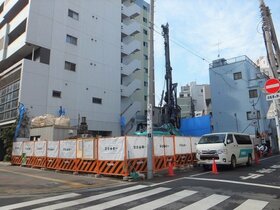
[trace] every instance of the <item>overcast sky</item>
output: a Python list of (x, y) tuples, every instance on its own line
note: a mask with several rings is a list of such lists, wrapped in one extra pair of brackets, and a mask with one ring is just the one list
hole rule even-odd
[[(164, 43), (161, 26), (162, 24), (169, 23), (171, 63), (173, 70), (173, 83), (178, 82), (178, 92), (180, 92), (180, 87), (194, 81), (198, 84), (209, 84), (209, 63), (218, 58), (218, 54), (222, 57), (227, 59), (243, 55), (246, 55), (254, 61), (260, 56), (266, 55), (262, 33), (261, 24), (261, 18), (259, 8), (259, 0), (155, 0), (155, 61), (156, 103), (160, 100), (161, 91), (163, 91), (165, 70)], [(266, 4), (270, 8), (278, 39), (280, 42), (280, 0), (264, 0)]]

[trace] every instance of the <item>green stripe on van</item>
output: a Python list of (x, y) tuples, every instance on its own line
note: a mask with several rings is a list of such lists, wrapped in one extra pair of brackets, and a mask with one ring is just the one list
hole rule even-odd
[(239, 158), (248, 157), (249, 154), (252, 154), (253, 150), (254, 149), (240, 149), (240, 151)]

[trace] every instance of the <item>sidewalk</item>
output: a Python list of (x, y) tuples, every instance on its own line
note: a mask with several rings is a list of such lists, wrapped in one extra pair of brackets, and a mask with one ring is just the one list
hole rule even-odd
[(32, 195), (46, 193), (55, 193), (71, 191), (75, 190), (92, 189), (104, 188), (104, 187), (124, 185), (131, 184), (128, 182), (124, 181), (120, 178), (111, 178), (105, 177), (99, 178), (95, 178), (94, 175), (86, 175), (82, 174), (78, 175), (74, 175), (70, 172), (57, 172), (53, 170), (46, 170), (36, 169), (18, 166), (13, 166), (8, 162), (0, 162), (0, 196), (14, 195), (15, 196), (28, 195)]

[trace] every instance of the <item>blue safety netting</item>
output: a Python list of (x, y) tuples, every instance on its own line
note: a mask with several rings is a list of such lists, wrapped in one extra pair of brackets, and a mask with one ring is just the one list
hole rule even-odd
[(201, 136), (205, 134), (211, 133), (211, 116), (209, 115), (204, 115), (204, 116), (192, 118), (189, 118), (181, 119), (181, 123), (180, 132), (185, 136)]

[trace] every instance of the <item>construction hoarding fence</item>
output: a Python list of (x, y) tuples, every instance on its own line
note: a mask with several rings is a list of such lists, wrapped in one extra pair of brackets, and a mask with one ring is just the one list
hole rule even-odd
[[(13, 146), (12, 159), (11, 163), (14, 165), (23, 165), (29, 167), (45, 168), (49, 169), (82, 173), (90, 173), (117, 176), (128, 176), (132, 173), (136, 172), (147, 173), (147, 150), (148, 138), (144, 136), (122, 136), (120, 137), (96, 138), (62, 140), (58, 141), (35, 141), (14, 142)], [(199, 138), (176, 136), (155, 136), (153, 139), (153, 169), (154, 173), (162, 170), (166, 170), (171, 164), (176, 167), (184, 167), (195, 163), (195, 144), (198, 142)]]

